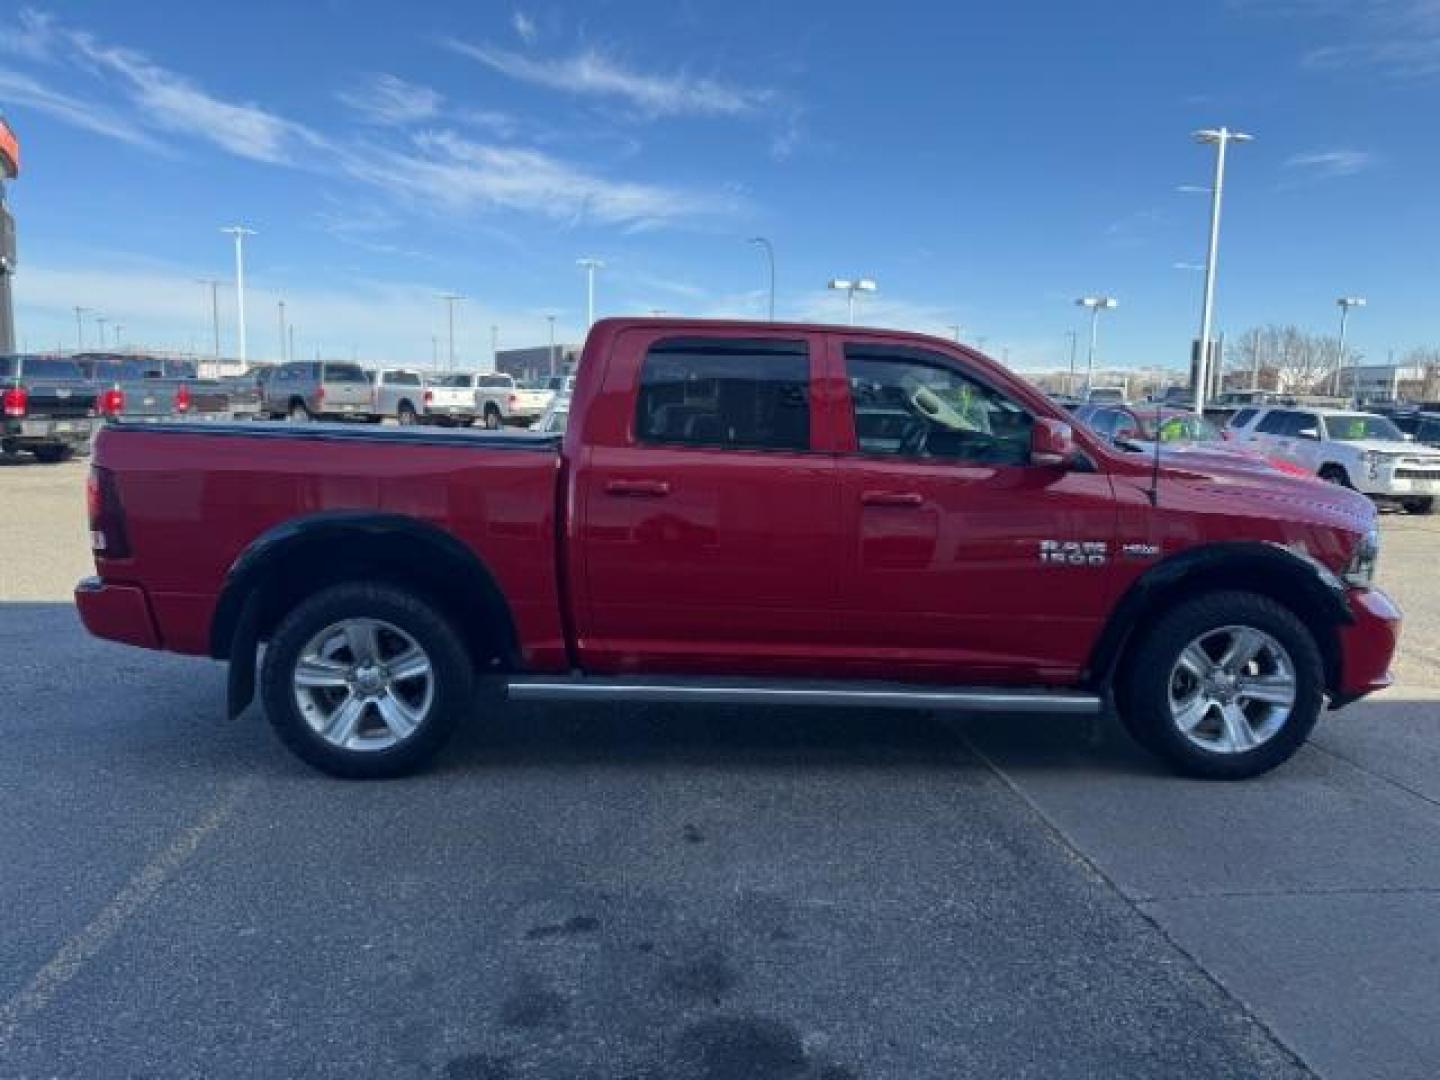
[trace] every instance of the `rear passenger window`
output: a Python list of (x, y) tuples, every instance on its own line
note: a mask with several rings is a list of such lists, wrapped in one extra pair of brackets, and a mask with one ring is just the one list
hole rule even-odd
[(324, 372), (324, 381), (335, 383), (362, 383), (367, 382), (366, 372), (358, 366), (347, 364), (326, 365)]
[(1243, 408), (1233, 415), (1229, 422), (1229, 426), (1235, 428), (1243, 427), (1249, 424), (1256, 414), (1257, 410), (1253, 408)]
[(809, 358), (805, 343), (754, 339), (695, 338), (661, 340), (651, 347), (643, 360), (637, 405), (636, 434), (640, 442), (739, 449), (807, 451), (810, 444)]

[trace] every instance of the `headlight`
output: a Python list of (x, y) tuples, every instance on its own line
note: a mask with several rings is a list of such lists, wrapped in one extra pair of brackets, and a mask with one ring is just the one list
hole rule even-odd
[(1369, 586), (1373, 581), (1380, 551), (1380, 534), (1378, 524), (1370, 528), (1358, 542), (1343, 575), (1346, 582), (1356, 586)]

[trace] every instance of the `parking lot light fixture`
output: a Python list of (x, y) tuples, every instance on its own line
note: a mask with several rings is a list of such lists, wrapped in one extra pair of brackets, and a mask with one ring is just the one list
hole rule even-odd
[(1242, 132), (1233, 131), (1223, 126), (1215, 129), (1204, 129), (1194, 132), (1192, 137), (1199, 143), (1212, 144), (1216, 147), (1214, 180), (1211, 190), (1211, 215), (1206, 262), (1200, 333), (1194, 392), (1194, 410), (1197, 415), (1203, 414), (1209, 375), (1209, 347), (1213, 313), (1214, 290), (1227, 145), (1232, 142), (1241, 143), (1253, 142), (1253, 136)]
[(464, 295), (453, 293), (446, 293), (438, 297), (446, 304), (447, 310), (448, 338), (448, 357), (447, 370), (454, 370), (456, 361), (454, 331), (454, 312), (455, 304), (466, 299)]
[(1090, 332), (1086, 375), (1084, 385), (1085, 396), (1087, 399), (1092, 386), (1098, 330), (1098, 320), (1100, 312), (1118, 307), (1118, 300), (1112, 297), (1091, 295), (1078, 298), (1074, 303), (1090, 310)]
[(595, 317), (595, 280), (597, 271), (605, 268), (605, 263), (597, 258), (589, 257), (577, 259), (577, 265), (586, 271), (587, 279), (587, 328), (594, 325)]
[(847, 279), (833, 278), (828, 282), (828, 288), (837, 291), (842, 291), (847, 294), (848, 324), (853, 326), (855, 322), (855, 297), (857, 292), (865, 292), (872, 293), (877, 291), (877, 285), (872, 279), (864, 278)]
[(237, 335), (238, 359), (243, 363), (247, 358), (247, 347), (244, 298), (244, 261), (243, 246), (245, 237), (257, 235), (255, 231), (241, 225), (223, 227), (220, 231), (232, 235), (234, 240), (236, 267)]
[[(1346, 366), (1346, 341), (1349, 311), (1353, 308), (1366, 307), (1367, 299), (1360, 296), (1342, 296), (1335, 301), (1340, 309), (1340, 324), (1337, 351), (1336, 380), (1336, 394), (1338, 394), (1341, 373)], [(1353, 377), (1350, 392), (1351, 407), (1355, 406), (1358, 388)]]
[(775, 318), (775, 259), (773, 245), (768, 238), (761, 236), (751, 237), (748, 243), (762, 248), (765, 252), (767, 257), (769, 274), (768, 279), (768, 295), (769, 299), (768, 308), (768, 318), (772, 323)]

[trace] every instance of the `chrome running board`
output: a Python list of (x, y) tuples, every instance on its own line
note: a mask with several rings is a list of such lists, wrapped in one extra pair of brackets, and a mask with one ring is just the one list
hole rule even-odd
[(963, 688), (894, 683), (617, 677), (613, 678), (515, 676), (506, 681), (508, 697), (515, 701), (630, 702), (896, 708), (1015, 713), (1058, 713), (1072, 715), (1093, 715), (1101, 711), (1101, 700), (1098, 695), (1073, 691), (1036, 691), (1020, 689)]

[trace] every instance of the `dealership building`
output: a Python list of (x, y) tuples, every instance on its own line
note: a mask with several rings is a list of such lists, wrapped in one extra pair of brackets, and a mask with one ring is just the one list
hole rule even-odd
[(546, 379), (552, 375), (569, 375), (574, 373), (582, 348), (581, 344), (557, 344), (552, 348), (546, 345), (498, 351), (495, 356), (495, 370), (512, 376), (519, 382), (534, 382)]

